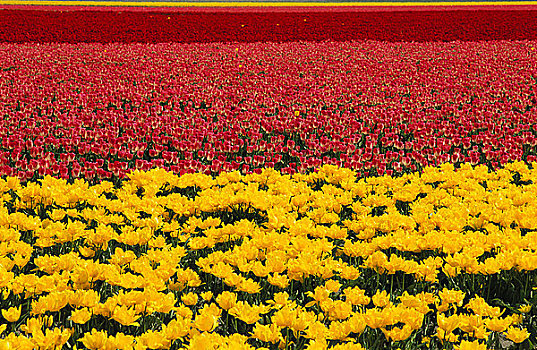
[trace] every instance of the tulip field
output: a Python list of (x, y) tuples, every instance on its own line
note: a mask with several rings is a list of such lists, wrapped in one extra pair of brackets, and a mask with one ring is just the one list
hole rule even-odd
[[(211, 20), (195, 20), (192, 26), (206, 28), (197, 41), (176, 31), (137, 27), (116, 38), (108, 28), (103, 40), (92, 40), (102, 25), (84, 18), (84, 11), (64, 11), (78, 19), (67, 32), (61, 8), (0, 10), (0, 18), (10, 18), (10, 26), (0, 23), (0, 349), (254, 349), (281, 350), (406, 349), (536, 349), (537, 343), (537, 30), (537, 9), (502, 14), (502, 9), (456, 11), (396, 10), (345, 12), (356, 21), (372, 21), (368, 14), (399, 17), (406, 23), (401, 32), (379, 32), (372, 23), (361, 33), (355, 23), (340, 37), (308, 37), (307, 20), (335, 23), (320, 11), (298, 12), (244, 10), (236, 16), (254, 13), (242, 29), (254, 24), (254, 16), (283, 16), (281, 32), (230, 29), (228, 40), (221, 40), (226, 25), (219, 26), (211, 40)], [(102, 11), (111, 27), (124, 28), (138, 15), (165, 24), (167, 11)], [(36, 14), (60, 25), (40, 32), (23, 24)], [(226, 13), (190, 10), (170, 12), (171, 21), (180, 21), (181, 16)], [(417, 30), (423, 19), (442, 15), (446, 21)], [(452, 24), (471, 13), (473, 23), (469, 31)], [(510, 31), (515, 14), (529, 21)], [(506, 19), (478, 25), (480, 15)]]

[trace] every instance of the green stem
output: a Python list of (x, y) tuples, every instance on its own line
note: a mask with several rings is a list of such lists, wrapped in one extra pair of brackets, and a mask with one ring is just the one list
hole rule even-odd
[(390, 291), (390, 298), (391, 298), (393, 291), (394, 278), (394, 274), (391, 275)]
[(529, 281), (530, 275), (528, 272), (526, 275), (526, 277), (524, 291), (524, 296), (525, 298), (527, 293)]
[(495, 275), (491, 275), (491, 281), (488, 281), (487, 292), (487, 300), (486, 298), (487, 303), (488, 303), (490, 299), (490, 295), (491, 285), (493, 283), (492, 279), (494, 276)]

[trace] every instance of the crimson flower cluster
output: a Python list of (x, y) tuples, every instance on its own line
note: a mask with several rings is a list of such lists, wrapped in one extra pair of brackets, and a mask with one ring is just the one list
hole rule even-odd
[(225, 171), (258, 172), (267, 166), (286, 173), (309, 172), (326, 163), (358, 170), (361, 176), (403, 173), (446, 162), (484, 164), (493, 169), (512, 160), (536, 161), (537, 151), (536, 115), (537, 71), (537, 43), (533, 41), (510, 41), (433, 43), (341, 42), (317, 42), (282, 43), (130, 44), (0, 44), (0, 175), (16, 175), (24, 181), (52, 175), (68, 179), (120, 179), (133, 169), (145, 170), (162, 167), (180, 174), (196, 172), (215, 174)]
[(44, 6), (18, 7), (4, 5), (0, 15), (0, 42), (99, 42), (104, 43), (127, 42), (180, 42), (184, 43), (213, 42), (321, 41), (326, 40), (339, 41), (356, 40), (403, 41), (427, 42), (434, 41), (447, 41), (510, 40), (537, 39), (537, 6), (465, 6), (391, 7), (321, 7), (215, 8), (144, 8), (135, 10), (131, 8), (57, 7)]

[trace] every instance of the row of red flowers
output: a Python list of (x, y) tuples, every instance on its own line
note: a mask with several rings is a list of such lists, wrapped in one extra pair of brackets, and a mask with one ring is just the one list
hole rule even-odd
[(445, 162), (483, 164), (493, 168), (512, 160), (536, 161), (537, 152), (537, 66), (537, 42), (425, 43), (384, 43), (369, 41), (365, 42), (284, 43), (280, 44), (94, 44), (0, 45), (0, 175), (17, 175), (24, 180), (51, 174), (68, 179), (82, 177), (89, 179), (121, 178), (132, 169), (163, 167), (178, 173), (195, 172), (216, 173), (235, 170), (248, 172), (270, 167), (289, 173), (310, 171), (323, 164), (332, 164), (360, 170), (360, 175), (398, 174)]
[(369, 9), (361, 10), (343, 8), (302, 9), (288, 11), (234, 8), (227, 11), (194, 11), (177, 9), (173, 11), (106, 11), (83, 8), (77, 11), (45, 11), (46, 8), (30, 9), (18, 9), (8, 8), (0, 11), (0, 42), (146, 42), (222, 42), (295, 41), (299, 40), (312, 41), (332, 40), (337, 41), (354, 40), (411, 41), (423, 42), (428, 41), (522, 40), (537, 39), (537, 8), (518, 10), (514, 6), (500, 10), (455, 9), (408, 11), (401, 10), (373, 12)]

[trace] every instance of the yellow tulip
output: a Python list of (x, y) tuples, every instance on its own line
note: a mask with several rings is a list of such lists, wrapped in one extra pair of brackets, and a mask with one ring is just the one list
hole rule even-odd
[(478, 341), (467, 341), (463, 340), (460, 345), (453, 347), (457, 350), (487, 350), (487, 348), (486, 344), (481, 343)]
[(487, 328), (487, 329), (497, 332), (502, 332), (506, 330), (512, 323), (512, 319), (508, 318), (501, 319), (497, 317), (495, 317), (485, 321), (485, 324)]
[(218, 325), (218, 321), (219, 317), (218, 316), (207, 313), (203, 313), (196, 316), (196, 317), (193, 324), (199, 331), (204, 332), (212, 332)]
[(406, 339), (409, 338), (412, 333), (412, 328), (408, 325), (405, 324), (402, 328), (394, 327), (389, 330), (384, 329), (386, 328), (381, 328), (382, 331), (386, 337), (388, 339), (392, 341), (401, 341)]
[(373, 294), (372, 300), (375, 306), (382, 308), (387, 306), (390, 305), (390, 297), (388, 293), (384, 290), (382, 291), (377, 291), (374, 296)]
[(216, 299), (216, 300), (218, 304), (222, 309), (227, 310), (231, 309), (237, 302), (237, 295), (231, 292), (225, 291), (224, 290)]
[(368, 305), (371, 301), (370, 297), (366, 296), (365, 294), (365, 290), (359, 289), (361, 288), (356, 287), (352, 288), (350, 287), (343, 290), (346, 300), (350, 302), (353, 305)]
[(365, 315), (364, 316), (365, 323), (371, 328), (375, 329), (380, 328), (386, 326), (388, 320), (386, 318), (382, 311), (376, 308), (372, 309), (368, 309)]
[(210, 291), (205, 291), (207, 292), (204, 292), (200, 294), (203, 299), (208, 302), (209, 301), (212, 299), (213, 295), (214, 294)]
[(249, 324), (253, 324), (257, 322), (261, 317), (259, 311), (256, 307), (252, 307), (246, 303), (242, 301), (238, 301), (232, 308), (228, 310), (229, 314)]
[(135, 321), (141, 316), (136, 314), (136, 310), (133, 308), (129, 308), (126, 306), (118, 306), (114, 308), (111, 318), (121, 324), (127, 326), (139, 326), (139, 323)]
[(524, 305), (519, 308), (519, 310), (520, 312), (526, 314), (524, 313), (529, 313), (530, 309), (531, 311), (532, 305), (528, 304), (529, 305)]
[(445, 288), (443, 290), (439, 292), (439, 295), (442, 300), (443, 303), (454, 304), (459, 305), (457, 306), (462, 306), (462, 303), (465, 297), (465, 293), (461, 291), (455, 290), (449, 290)]
[(516, 343), (520, 343), (527, 339), (530, 335), (527, 329), (523, 328), (521, 329), (510, 326), (507, 330), (506, 334), (506, 338)]
[(441, 330), (445, 331), (446, 335), (452, 333), (455, 329), (459, 327), (460, 321), (460, 316), (456, 314), (448, 317), (441, 313), (437, 315), (437, 320), (438, 326)]
[(77, 340), (82, 342), (87, 349), (94, 349), (96, 350), (105, 348), (108, 342), (108, 336), (106, 331), (97, 331), (96, 329), (92, 329), (91, 333), (87, 333), (81, 338)]
[(309, 339), (325, 339), (328, 333), (328, 329), (323, 323), (316, 321), (311, 323), (310, 323), (308, 327), (305, 331), (304, 337), (308, 338)]
[(21, 310), (20, 306), (18, 307), (12, 307), (6, 310), (2, 310), (1, 312), (4, 318), (9, 322), (14, 322), (18, 321), (21, 315)]
[(330, 310), (328, 311), (329, 319), (334, 320), (342, 320), (346, 319), (351, 315), (352, 309), (352, 305), (350, 302), (340, 301), (342, 300), (337, 300), (332, 303)]
[(165, 337), (165, 335), (161, 332), (149, 330), (140, 336), (136, 339), (137, 343), (138, 343), (148, 348), (155, 349), (169, 349), (171, 341)]
[(267, 280), (270, 284), (275, 286), (281, 289), (284, 289), (288, 287), (290, 283), (289, 278), (285, 275), (281, 275), (277, 273), (272, 274), (274, 275), (269, 275), (267, 279)]
[(293, 322), (298, 315), (296, 310), (292, 309), (290, 306), (286, 306), (276, 312), (272, 317), (272, 323), (276, 324), (277, 326), (282, 328), (289, 327), (289, 328), (292, 326)]
[(197, 304), (198, 300), (198, 295), (197, 295), (194, 293), (188, 293), (181, 296), (181, 299), (185, 305), (192, 306)]
[(86, 308), (81, 309), (72, 311), (70, 318), (71, 321), (78, 324), (84, 324), (89, 321), (92, 315), (90, 311)]
[(256, 323), (253, 330), (252, 337), (260, 340), (264, 342), (269, 342), (275, 344), (279, 342), (282, 337), (280, 330), (275, 324), (266, 325), (262, 325), (258, 323)]
[(115, 349), (132, 349), (134, 345), (135, 339), (133, 336), (122, 334), (124, 333), (117, 333), (114, 337), (110, 337), (109, 339), (110, 345), (112, 345), (114, 350)]
[(179, 316), (176, 319), (172, 320), (166, 325), (165, 330), (166, 337), (169, 339), (174, 340), (182, 338), (188, 335), (190, 331), (191, 327), (191, 321)]
[(289, 294), (286, 292), (279, 292), (281, 293), (276, 293), (274, 296), (274, 300), (267, 300), (266, 303), (273, 306), (271, 307), (274, 309), (279, 309), (283, 307), (289, 303)]

